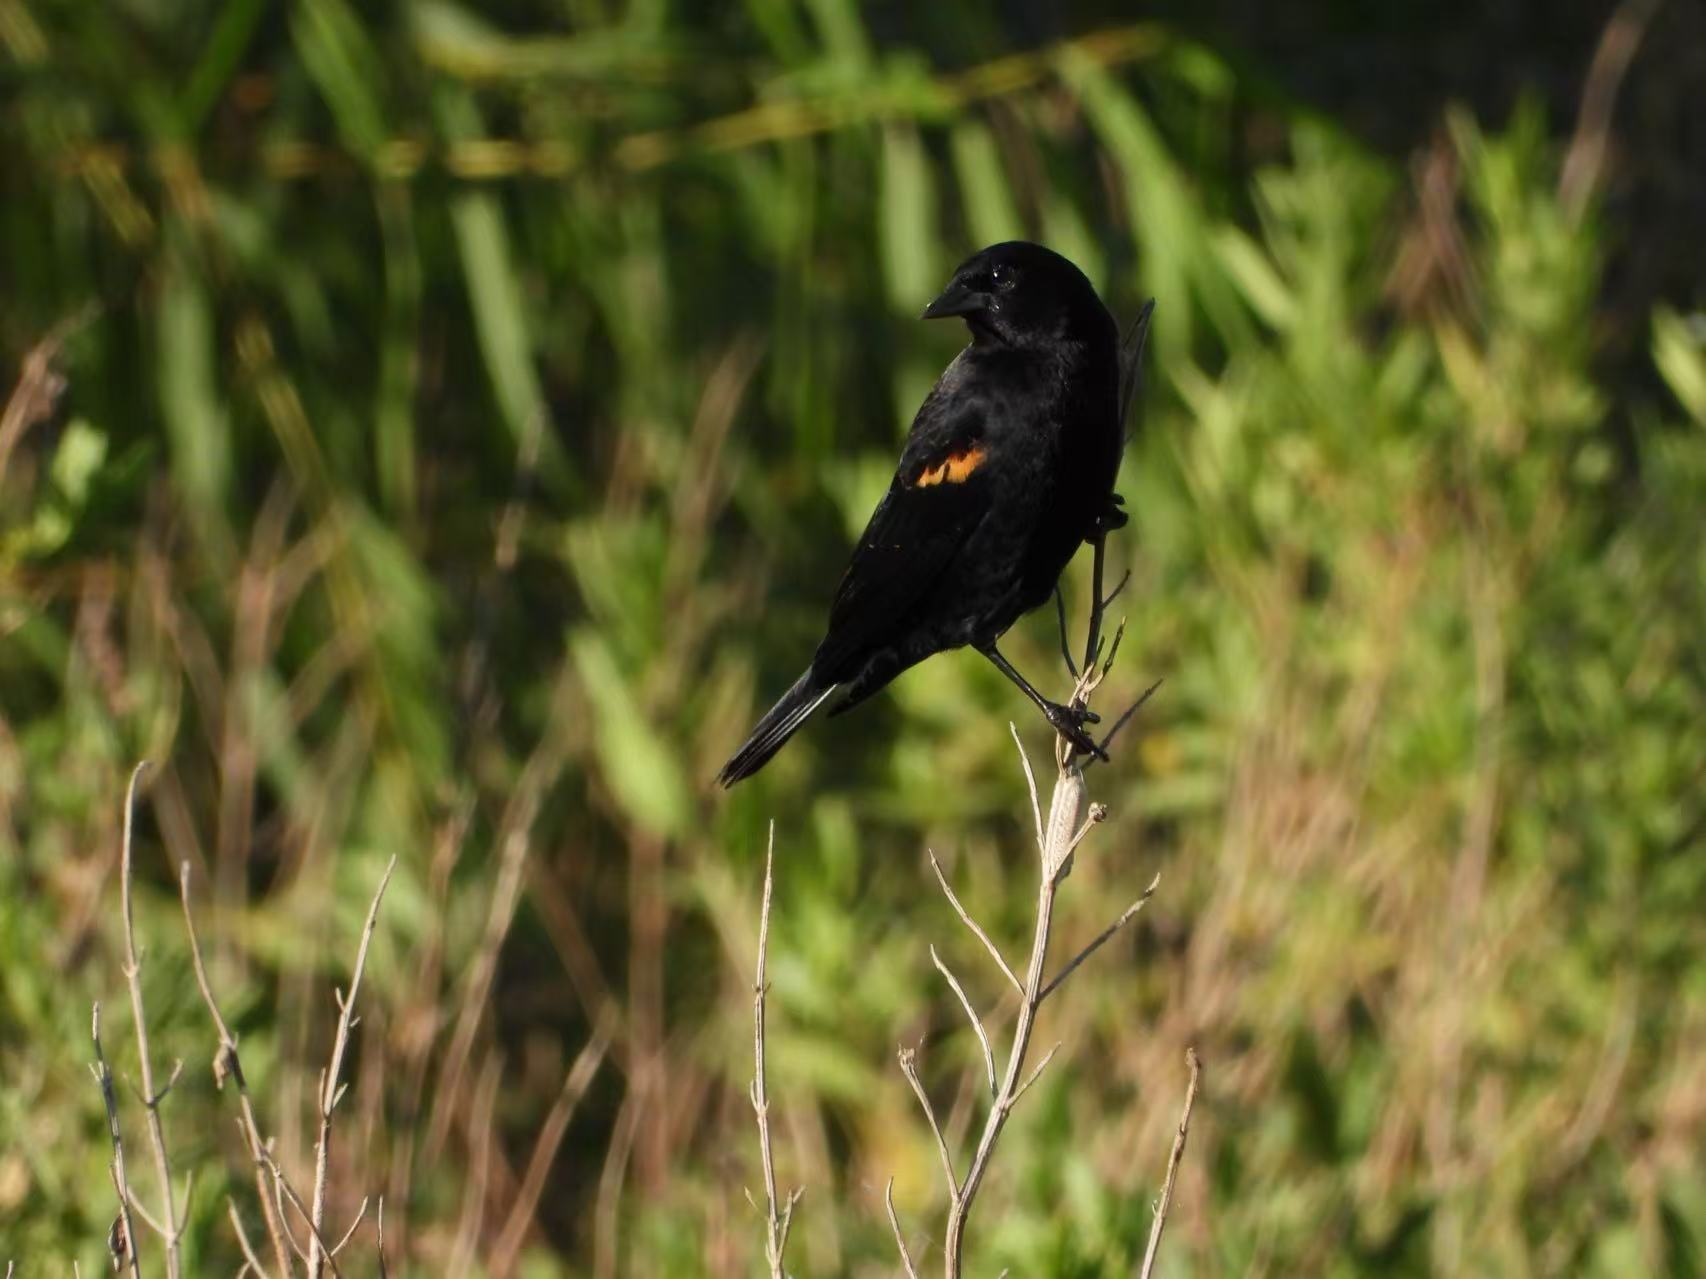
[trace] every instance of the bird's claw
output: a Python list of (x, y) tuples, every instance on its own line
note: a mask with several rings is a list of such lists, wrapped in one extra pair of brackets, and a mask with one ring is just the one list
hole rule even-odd
[(1058, 734), (1065, 739), (1079, 752), (1106, 761), (1108, 757), (1105, 751), (1084, 728), (1084, 724), (1095, 724), (1100, 722), (1100, 716), (1081, 705), (1063, 705), (1051, 703), (1045, 710), (1045, 715)]
[(1093, 536), (1100, 537), (1109, 532), (1125, 527), (1129, 520), (1128, 514), (1120, 508), (1124, 506), (1124, 498), (1115, 492), (1109, 495), (1108, 505), (1095, 517)]

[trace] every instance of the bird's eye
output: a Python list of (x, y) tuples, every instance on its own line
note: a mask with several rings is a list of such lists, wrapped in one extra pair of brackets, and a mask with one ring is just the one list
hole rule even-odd
[(1015, 282), (1015, 273), (1006, 266), (997, 266), (992, 269), (990, 276), (991, 284), (996, 288), (1004, 290), (1011, 288)]

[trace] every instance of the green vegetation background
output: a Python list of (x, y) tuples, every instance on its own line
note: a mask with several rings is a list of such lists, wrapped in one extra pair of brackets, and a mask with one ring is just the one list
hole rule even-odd
[[(1167, 1275), (1699, 1275), (1706, 1272), (1706, 568), (1706, 346), (1697, 291), (1608, 309), (1607, 262), (1658, 232), (1603, 196), (1620, 149), (1593, 113), (1439, 111), (1420, 149), (1381, 151), (1224, 44), (1103, 17), (1044, 42), (970, 4), (864, 14), (846, 0), (476, 6), (0, 1), (0, 346), (8, 373), (49, 337), (66, 384), (54, 414), (0, 438), (0, 1254), (27, 1275), (101, 1270), (112, 1201), (99, 1099), (86, 1071), (90, 1001), (107, 1003), (107, 1056), (135, 1077), (118, 951), (117, 818), (130, 764), (158, 761), (139, 819), (139, 918), (156, 1055), (187, 1064), (162, 1113), (178, 1168), (198, 1170), (185, 1244), (192, 1274), (236, 1270), (225, 1193), (256, 1221), (228, 1095), (217, 1094), (173, 889), (189, 861), (214, 969), (284, 1166), (305, 1174), (310, 1100), (372, 883), (394, 853), (333, 1164), (335, 1224), (383, 1192), (392, 1273), (481, 1273), (492, 1261), (562, 1072), (602, 1018), (614, 1046), (552, 1164), (518, 1263), (525, 1275), (751, 1275), (761, 1263), (748, 1079), (750, 974), (765, 823), (777, 821), (771, 1069), (782, 1180), (807, 1187), (789, 1256), (801, 1275), (893, 1273), (879, 1193), (887, 1178), (926, 1258), (941, 1206), (930, 1145), (893, 1053), (924, 1037), (926, 1078), (964, 1130), (979, 1062), (925, 948), (934, 941), (993, 1009), (1000, 997), (926, 875), (931, 846), (999, 939), (1020, 946), (1031, 900), (1024, 798), (1006, 722), (1041, 756), (1041, 726), (978, 658), (942, 657), (854, 716), (812, 728), (754, 783), (722, 796), (707, 779), (813, 645), (826, 597), (919, 397), (961, 338), (913, 317), (965, 251), (1023, 234), (1080, 261), (1121, 315), (1159, 299), (1148, 385), (1120, 484), (1134, 518), (1111, 552), (1132, 573), (1119, 693), (1167, 681), (1092, 793), (1112, 808), (1063, 894), (1064, 936), (1081, 942), (1160, 870), (1152, 907), (1049, 1008), (1040, 1037), (1065, 1047), (1017, 1115), (971, 1228), (980, 1273), (1121, 1274), (1141, 1249), (1192, 1042), (1208, 1065), (1162, 1268)], [(1012, 656), (1062, 687), (1049, 615), (1019, 625)]]

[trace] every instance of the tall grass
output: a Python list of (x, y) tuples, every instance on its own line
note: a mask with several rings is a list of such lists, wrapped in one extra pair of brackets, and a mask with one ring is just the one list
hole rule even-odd
[[(1027, 854), (1001, 725), (1021, 712), (979, 660), (942, 657), (857, 714), (806, 733), (755, 783), (723, 798), (708, 781), (757, 706), (806, 656), (848, 543), (885, 482), (906, 417), (956, 341), (910, 318), (962, 253), (1000, 235), (1040, 237), (1078, 259), (1120, 313), (1158, 296), (1151, 384), (1120, 484), (1134, 518), (1112, 550), (1133, 569), (1124, 678), (1168, 683), (1104, 782), (1116, 817), (1083, 876), (1057, 924), (1070, 941), (1093, 937), (1112, 898), (1163, 869), (1169, 891), (1040, 1031), (1074, 1046), (1008, 1128), (973, 1266), (1052, 1275), (1112, 1273), (1141, 1255), (1186, 1040), (1209, 1062), (1167, 1239), (1173, 1273), (1696, 1275), (1706, 1263), (1706, 964), (1700, 499), (1706, 488), (1706, 357), (1696, 316), (1654, 314), (1650, 366), (1615, 380), (1597, 365), (1604, 253), (1632, 229), (1558, 195), (1561, 148), (1537, 116), (1447, 121), (1423, 190), (1326, 120), (1277, 100), (1210, 50), (1154, 23), (1023, 49), (968, 5), (950, 66), (932, 25), (878, 33), (851, 3), (709, 9), (468, 7), (67, 6), (0, 0), (10, 92), (0, 110), (0, 344), (10, 363), (57, 330), (58, 409), (0, 444), (0, 1252), (34, 1270), (100, 1267), (112, 1204), (100, 1097), (86, 1076), (89, 1000), (120, 1008), (116, 800), (134, 758), (160, 762), (138, 830), (138, 915), (155, 1055), (190, 1063), (166, 1108), (177, 1163), (202, 1169), (184, 1240), (187, 1273), (238, 1267), (223, 1196), (252, 1194), (174, 912), (178, 862), (207, 879), (203, 946), (287, 1170), (310, 1165), (317, 1079), (338, 1015), (327, 997), (383, 866), (400, 858), (369, 958), (328, 1218), (346, 1222), (365, 1187), (384, 1186), (392, 1265), (417, 1274), (457, 1273), (521, 1230), (525, 1274), (742, 1274), (761, 1265), (744, 1014), (765, 820), (786, 852), (772, 932), (770, 1077), (783, 1183), (808, 1187), (789, 1261), (807, 1275), (891, 1269), (880, 1188), (927, 1207), (936, 1157), (890, 1054), (928, 1032), (931, 1092), (967, 1096), (982, 1066), (953, 1006), (920, 980), (925, 937), (943, 937), (923, 849), (950, 861), (969, 910), (1007, 940), (1027, 923), (1004, 872)], [(610, 1062), (568, 1127), (532, 1223), (509, 1220), (542, 1123), (596, 1026), (613, 1034)], [(1012, 639), (1021, 667), (1053, 661), (1053, 619), (1034, 617)], [(123, 1020), (107, 1015), (107, 1057), (133, 1060)]]

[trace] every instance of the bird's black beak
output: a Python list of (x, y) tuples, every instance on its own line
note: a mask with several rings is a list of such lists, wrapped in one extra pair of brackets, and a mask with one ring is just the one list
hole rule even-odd
[(950, 284), (923, 312), (921, 319), (936, 319), (975, 314), (986, 310), (991, 300), (990, 294), (975, 290), (957, 281)]

